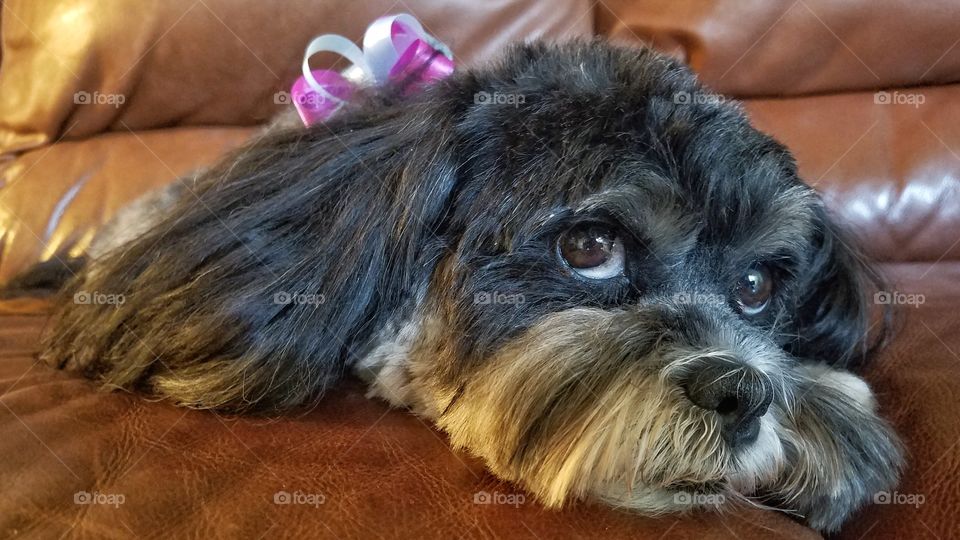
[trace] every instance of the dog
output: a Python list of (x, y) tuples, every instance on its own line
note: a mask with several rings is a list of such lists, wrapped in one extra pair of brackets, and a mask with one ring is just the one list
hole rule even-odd
[[(460, 72), (417, 93), (393, 88), (366, 89), (332, 119), (315, 127), (271, 129), (209, 170), (137, 202), (104, 231), (78, 275), (65, 286), (44, 339), (42, 357), (56, 366), (84, 373), (110, 388), (134, 388), (183, 406), (243, 413), (275, 413), (314, 403), (348, 371), (367, 381), (369, 394), (431, 420), (455, 446), (482, 458), (493, 474), (522, 486), (550, 509), (584, 498), (652, 515), (742, 503), (769, 506), (798, 515), (819, 531), (834, 531), (875, 493), (896, 485), (904, 452), (865, 381), (855, 374), (883, 344), (890, 319), (868, 301), (883, 283), (828, 213), (819, 195), (801, 180), (787, 148), (752, 127), (740, 107), (709, 92), (683, 64), (649, 50), (591, 42), (515, 45), (498, 64)], [(97, 295), (122, 295), (124, 302), (75, 301)]]

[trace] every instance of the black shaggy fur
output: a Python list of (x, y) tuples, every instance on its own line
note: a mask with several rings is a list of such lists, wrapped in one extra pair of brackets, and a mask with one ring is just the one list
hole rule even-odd
[[(272, 134), (243, 149), (206, 174), (189, 195), (152, 232), (96, 264), (105, 271), (92, 272), (68, 286), (66, 299), (81, 291), (124, 293), (125, 303), (72, 309), (69, 303), (58, 315), (57, 330), (50, 334), (46, 356), (61, 366), (74, 366), (115, 386), (150, 385), (159, 378), (198, 382), (195, 395), (186, 386), (179, 400), (188, 405), (236, 410), (288, 408), (317, 397), (342, 374), (344, 363), (426, 280), (446, 244), (437, 234), (445, 228), (448, 201), (457, 183), (456, 144), (451, 135), (454, 101), (369, 106), (327, 126)], [(324, 303), (277, 303), (277, 295), (314, 295)]]

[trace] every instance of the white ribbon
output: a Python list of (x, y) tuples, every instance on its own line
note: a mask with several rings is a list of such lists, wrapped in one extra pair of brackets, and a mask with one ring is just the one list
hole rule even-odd
[(309, 64), (310, 57), (320, 52), (333, 52), (345, 57), (352, 62), (353, 66), (357, 66), (363, 75), (372, 77), (372, 71), (367, 63), (362, 50), (350, 40), (340, 35), (332, 34), (326, 34), (313, 39), (306, 49), (302, 66), (303, 75), (308, 85), (316, 92), (327, 99), (343, 103), (341, 99), (328, 92), (315, 78)]
[[(321, 52), (333, 52), (346, 58), (353, 64), (340, 74), (358, 84), (372, 84), (381, 85), (387, 82), (388, 76), (399, 57), (415, 40), (420, 38), (452, 60), (453, 56), (449, 48), (438, 40), (425, 32), (421, 24), (412, 16), (408, 14), (380, 17), (370, 25), (364, 35), (362, 49), (348, 39), (340, 35), (328, 34), (320, 36), (311, 41), (306, 49), (302, 66), (303, 75), (309, 87), (325, 98), (339, 102), (343, 101), (325, 90), (315, 78), (309, 64), (309, 59), (314, 55)], [(396, 41), (393, 38), (393, 27), (394, 23), (399, 23), (410, 31)]]

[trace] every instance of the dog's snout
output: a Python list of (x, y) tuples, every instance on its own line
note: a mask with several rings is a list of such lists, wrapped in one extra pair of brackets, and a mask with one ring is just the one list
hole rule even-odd
[(688, 398), (697, 406), (717, 413), (722, 419), (725, 441), (734, 447), (753, 442), (758, 437), (760, 426), (760, 419), (767, 411), (771, 403), (773, 395), (772, 389), (764, 377), (753, 368), (728, 361), (708, 361), (698, 368), (691, 371), (681, 384)]

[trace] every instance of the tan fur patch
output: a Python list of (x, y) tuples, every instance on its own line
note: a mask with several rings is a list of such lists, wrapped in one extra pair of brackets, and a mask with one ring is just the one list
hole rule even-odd
[[(615, 338), (619, 333), (632, 331), (629, 314), (595, 309), (574, 309), (549, 316), (482, 365), (447, 411), (443, 413), (456, 390), (433, 388), (437, 424), (448, 433), (454, 446), (468, 449), (484, 458), (495, 474), (525, 485), (547, 506), (558, 507), (572, 498), (593, 497), (655, 513), (673, 509), (671, 488), (722, 482), (730, 464), (715, 417), (684, 402), (678, 387), (659, 378), (660, 367), (625, 361), (629, 351), (617, 349), (624, 340)], [(412, 373), (429, 374), (428, 359), (414, 351)], [(413, 384), (428, 392), (429, 381), (422, 378)], [(420, 345), (426, 350), (431, 340), (428, 331)]]

